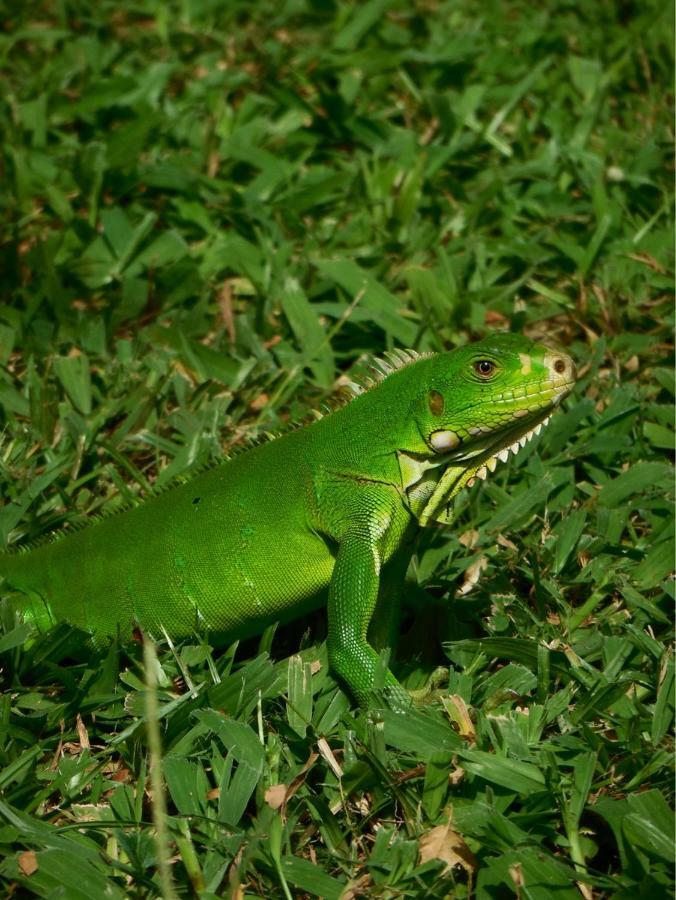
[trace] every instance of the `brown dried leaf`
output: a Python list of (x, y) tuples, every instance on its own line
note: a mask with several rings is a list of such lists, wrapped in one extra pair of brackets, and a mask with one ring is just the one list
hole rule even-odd
[(496, 540), (498, 545), (513, 552), (517, 552), (518, 548), (512, 541), (501, 534), (498, 534)]
[(240, 869), (244, 848), (242, 845), (237, 852), (232, 862), (228, 871), (229, 893), (231, 900), (244, 900), (245, 895), (240, 882)]
[(647, 253), (634, 253), (632, 254), (628, 254), (629, 258), (646, 265), (653, 270), (661, 274), (665, 274), (668, 272), (661, 263), (651, 255)]
[(473, 549), (478, 542), (480, 535), (479, 531), (476, 529), (470, 529), (463, 532), (458, 539), (462, 546), (466, 547), (468, 549)]
[(78, 713), (76, 717), (76, 727), (78, 734), (81, 750), (90, 749), (90, 743), (88, 733), (80, 714)]
[(214, 151), (215, 152), (210, 153), (208, 158), (207, 165), (207, 173), (209, 178), (214, 178), (218, 172), (220, 165), (220, 156), (218, 152)]
[(309, 772), (319, 757), (319, 754), (312, 752), (300, 771), (291, 781), (288, 786), (284, 799), (282, 813), (285, 814), (285, 807), (288, 802), (295, 794), (303, 784)]
[(520, 888), (524, 886), (524, 880), (521, 865), (520, 863), (516, 863), (509, 867), (509, 873), (515, 886), (518, 898), (520, 895)]
[(337, 778), (340, 779), (343, 777), (343, 771), (332, 750), (325, 738), (319, 738), (317, 745), (318, 749), (321, 755), (325, 760)]
[(486, 325), (491, 326), (503, 327), (504, 328), (509, 326), (509, 321), (505, 316), (498, 312), (493, 310), (487, 310), (484, 319)]
[(190, 370), (179, 360), (174, 360), (172, 364), (174, 368), (182, 378), (188, 382), (192, 387), (196, 387), (198, 382), (194, 373)]
[(287, 794), (288, 786), (284, 782), (270, 786), (265, 793), (265, 800), (272, 809), (279, 809), (283, 803)]
[(37, 858), (35, 851), (29, 850), (21, 853), (18, 858), (18, 866), (23, 875), (28, 876), (28, 877), (35, 873), (39, 868)]
[(230, 343), (234, 343), (236, 335), (233, 305), (233, 291), (231, 279), (226, 279), (221, 288), (218, 295), (217, 300), (222, 319), (225, 326)]
[(262, 393), (257, 396), (250, 401), (249, 408), (253, 411), (259, 411), (265, 408), (269, 401), (269, 397), (266, 393)]
[(266, 791), (265, 798), (269, 805), (274, 809), (281, 809), (281, 816), (285, 816), (286, 805), (304, 783), (308, 773), (319, 757), (319, 754), (312, 752), (300, 772), (294, 777), (288, 785), (282, 784), (273, 785)]
[(395, 774), (395, 780), (396, 784), (402, 784), (408, 781), (419, 778), (424, 777), (427, 768), (426, 764), (420, 764), (410, 769)]
[(451, 787), (456, 787), (461, 784), (464, 780), (466, 774), (464, 769), (457, 765), (448, 775), (448, 782)]
[(576, 883), (579, 890), (584, 900), (594, 900), (594, 895), (591, 887), (587, 885), (580, 881), (576, 882)]
[(465, 570), (464, 577), (464, 581), (457, 591), (458, 595), (463, 596), (471, 592), (478, 582), (482, 573), (488, 565), (488, 558), (482, 555)]
[(437, 826), (421, 836), (419, 840), (419, 854), (421, 864), (433, 859), (438, 859), (446, 863), (447, 871), (459, 864), (468, 872), (475, 871), (477, 864), (476, 859), (460, 834), (455, 831), (450, 824)]

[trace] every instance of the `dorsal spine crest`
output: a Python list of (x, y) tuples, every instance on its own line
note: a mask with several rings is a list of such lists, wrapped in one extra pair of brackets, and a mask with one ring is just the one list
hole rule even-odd
[(11, 554), (23, 554), (43, 545), (59, 541), (67, 536), (82, 530), (102, 520), (119, 515), (179, 485), (187, 483), (207, 471), (253, 449), (329, 416), (338, 409), (348, 405), (352, 400), (376, 387), (392, 374), (421, 360), (436, 355), (432, 352), (419, 352), (414, 349), (394, 349), (384, 353), (382, 357), (373, 357), (364, 362), (368, 374), (352, 380), (338, 380), (339, 391), (330, 400), (322, 402), (320, 410), (312, 410), (303, 420), (290, 422), (279, 432), (264, 431), (215, 460), (210, 460), (174, 477), (165, 484), (153, 487), (152, 491), (134, 501), (125, 502), (118, 507), (107, 512), (90, 514), (84, 519), (76, 520), (28, 541), (20, 541), (7, 547), (4, 552)]

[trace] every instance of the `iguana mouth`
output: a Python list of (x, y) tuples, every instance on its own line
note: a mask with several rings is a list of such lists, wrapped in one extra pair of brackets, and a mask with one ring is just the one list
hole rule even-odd
[[(528, 399), (536, 399), (540, 394), (543, 398), (542, 404), (531, 410), (521, 409), (514, 412), (512, 422), (502, 428), (492, 429), (488, 428), (478, 432), (479, 445), (474, 448), (472, 439), (465, 442), (466, 446), (460, 445), (456, 450), (444, 455), (444, 464), (467, 463), (467, 469), (479, 461), (479, 468), (474, 477), (485, 479), (488, 471), (495, 471), (498, 461), (507, 462), (510, 452), (515, 454), (543, 430), (549, 422), (552, 412), (571, 391), (575, 382), (570, 381), (557, 385), (555, 392), (550, 389), (530, 395)], [(485, 442), (480, 441), (481, 434), (485, 434)], [(497, 398), (493, 403), (500, 403), (502, 398)]]
[[(478, 431), (454, 449), (431, 458), (399, 453), (400, 466), (407, 479), (404, 486), (411, 508), (423, 526), (433, 522), (446, 523), (451, 519), (450, 502), (463, 486), (472, 487), (477, 478), (485, 480), (490, 472), (494, 472), (499, 462), (506, 462), (511, 454), (515, 454), (540, 433), (549, 422), (552, 412), (571, 391), (575, 381), (558, 384), (555, 390), (542, 391), (542, 405), (531, 410), (516, 410), (517, 414), (506, 427)], [(532, 394), (529, 399), (536, 400), (538, 394)]]
[[(551, 411), (548, 411), (545, 416), (539, 419), (532, 427), (525, 431), (516, 428), (506, 432), (500, 433), (499, 438), (493, 445), (487, 448), (481, 448), (474, 452), (465, 456), (450, 456), (448, 461), (451, 465), (455, 462), (466, 462), (472, 464), (481, 462), (475, 474), (468, 479), (467, 486), (471, 487), (477, 478), (485, 480), (489, 471), (494, 472), (499, 462), (506, 462), (510, 454), (515, 454), (534, 438), (540, 434), (543, 428), (547, 426), (551, 417)], [(505, 437), (514, 438), (508, 445), (505, 441)]]

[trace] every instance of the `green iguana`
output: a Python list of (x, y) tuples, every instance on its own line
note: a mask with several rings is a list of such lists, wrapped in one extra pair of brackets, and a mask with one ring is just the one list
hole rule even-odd
[(575, 369), (570, 357), (518, 335), (496, 334), (482, 341), (436, 355), (396, 349), (373, 363), (374, 377), (361, 384), (349, 383), (350, 398), (343, 406), (307, 425), (238, 455), (129, 509), (100, 519), (80, 531), (52, 533), (43, 543), (0, 555), (0, 577), (18, 596), (25, 615), (42, 629), (62, 619), (90, 632), (95, 640), (131, 637), (134, 627), (178, 637), (206, 630), (221, 640), (251, 636), (272, 622), (291, 620), (327, 601), (329, 666), (363, 705), (378, 683), (396, 704), (408, 696), (388, 668), (384, 671), (377, 649), (391, 647), (398, 628), (399, 599), (418, 527), (451, 521), (451, 501), (462, 488), (482, 479), (537, 434), (574, 383)]

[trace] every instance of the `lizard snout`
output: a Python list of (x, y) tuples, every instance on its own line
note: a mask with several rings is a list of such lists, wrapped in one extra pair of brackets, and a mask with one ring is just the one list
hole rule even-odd
[(545, 354), (544, 363), (549, 372), (550, 380), (557, 385), (564, 386), (568, 385), (572, 386), (576, 379), (577, 375), (575, 363), (567, 354), (557, 350), (553, 350)]

